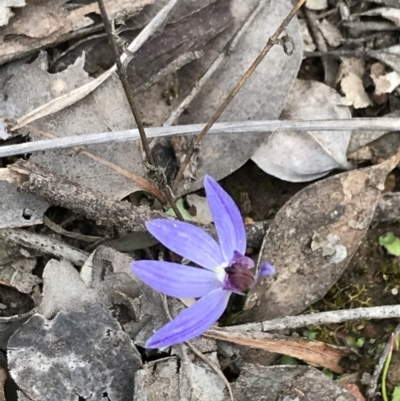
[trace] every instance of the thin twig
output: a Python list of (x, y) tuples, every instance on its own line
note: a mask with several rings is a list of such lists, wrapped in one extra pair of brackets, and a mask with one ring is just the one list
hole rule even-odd
[(43, 223), (49, 228), (56, 233), (63, 236), (81, 241), (92, 243), (104, 238), (97, 236), (95, 236), (85, 235), (78, 232), (71, 232), (66, 230), (59, 225), (55, 223), (50, 219), (46, 216), (44, 216), (43, 219)]
[(332, 71), (332, 58), (326, 54), (328, 47), (326, 43), (323, 35), (318, 26), (318, 20), (317, 15), (313, 12), (306, 9), (303, 14), (307, 23), (311, 35), (319, 51), (323, 52), (325, 56), (321, 56), (321, 61), (323, 65), (324, 75), (324, 82), (329, 86), (334, 86), (336, 78), (336, 74)]
[[(196, 355), (211, 367), (214, 371), (221, 379), (224, 383), (227, 388), (230, 395), (231, 401), (234, 401), (232, 390), (230, 384), (227, 380), (218, 366), (216, 365), (199, 350), (189, 342), (185, 342), (184, 344), (191, 349), (194, 354)], [(162, 295), (162, 302), (164, 309), (165, 312), (170, 321), (172, 320), (172, 317), (168, 307), (167, 299), (165, 295)], [(181, 345), (182, 348), (185, 345)]]
[[(210, 129), (209, 134), (215, 135), (230, 132), (241, 133), (244, 135), (248, 133), (259, 133), (262, 135), (268, 132), (283, 131), (343, 131), (355, 130), (392, 132), (399, 130), (400, 124), (400, 118), (387, 118), (359, 118), (335, 120), (307, 120), (303, 121), (297, 120), (273, 120), (259, 121), (225, 122), (217, 123)], [(140, 137), (137, 129), (123, 131), (87, 134), (51, 139), (47, 139), (11, 145), (0, 146), (0, 157), (6, 157), (42, 151), (55, 150), (73, 147), (114, 142), (122, 142), (136, 140)], [(192, 135), (201, 130), (204, 124), (192, 124), (167, 127), (150, 127), (146, 129), (148, 138), (153, 138), (177, 135)], [(29, 126), (28, 129), (36, 129)]]
[(208, 358), (199, 350), (189, 342), (184, 343), (190, 348), (192, 352), (196, 355), (212, 368), (214, 371), (221, 379), (224, 383), (228, 390), (231, 400), (232, 401), (234, 401), (234, 399), (231, 386), (229, 382), (219, 367), (213, 362)]
[[(106, 32), (107, 32), (108, 40), (113, 50), (115, 62), (117, 67), (117, 72), (121, 82), (133, 115), (138, 129), (143, 149), (146, 155), (147, 161), (151, 166), (157, 167), (150, 149), (149, 143), (145, 133), (144, 126), (135, 103), (133, 92), (129, 83), (125, 67), (121, 61), (119, 54), (118, 47), (114, 35), (113, 29), (107, 14), (104, 3), (104, 0), (98, 0), (98, 2), (102, 17)], [(185, 221), (180, 211), (176, 205), (175, 200), (167, 187), (163, 192), (170, 205), (179, 219)]]
[[(184, 366), (188, 372), (188, 376), (190, 384), (197, 398), (201, 401), (203, 400), (201, 394), (201, 393), (198, 389), (193, 377), (191, 366), (191, 362), (188, 354), (186, 348), (186, 343), (184, 344), (179, 344), (178, 347), (180, 351), (180, 356)], [(169, 309), (166, 295), (162, 294), (161, 295), (163, 308), (170, 322), (173, 319)]]
[(138, 128), (141, 141), (148, 163), (152, 165), (155, 165), (154, 159), (151, 153), (150, 149), (142, 121), (135, 103), (134, 97), (124, 68), (120, 58), (118, 47), (115, 40), (113, 29), (108, 16), (103, 0), (98, 0), (98, 2), (104, 26), (107, 33), (108, 41), (114, 53), (114, 58), (117, 68), (117, 72), (123, 87), (127, 99), (129, 104), (137, 126)]
[[(168, 201), (161, 190), (150, 181), (147, 180), (126, 170), (115, 164), (88, 151), (82, 147), (74, 147), (74, 150), (79, 153), (86, 156), (100, 164), (104, 165), (113, 170), (118, 174), (134, 182), (140, 186), (143, 190), (149, 193), (157, 199), (159, 200), (162, 205), (166, 205)], [(61, 139), (56, 137), (51, 133), (33, 127), (29, 129), (36, 133), (47, 137)]]
[(220, 106), (196, 138), (193, 143), (180, 167), (177, 175), (172, 185), (172, 189), (175, 193), (180, 182), (192, 156), (204, 137), (216, 121), (227, 107), (249, 78), (270, 50), (275, 44), (288, 25), (302, 5), (305, 3), (305, 0), (298, 0), (296, 5), (268, 41), (266, 45), (235, 87)]
[(400, 318), (400, 305), (391, 305), (389, 306), (384, 306), (361, 308), (357, 308), (353, 309), (315, 313), (307, 315), (294, 316), (290, 316), (283, 318), (274, 319), (258, 323), (251, 323), (223, 328), (228, 331), (263, 331), (261, 332), (282, 330), (310, 326), (318, 326), (324, 324), (342, 323), (347, 321), (360, 320), (388, 319), (395, 318)]

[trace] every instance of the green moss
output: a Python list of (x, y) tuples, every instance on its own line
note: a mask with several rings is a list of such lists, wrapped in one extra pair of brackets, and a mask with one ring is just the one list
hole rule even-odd
[(400, 283), (400, 269), (399, 262), (397, 258), (394, 258), (394, 259), (388, 262), (383, 262), (380, 268), (380, 271), (382, 279), (386, 282), (395, 283)]

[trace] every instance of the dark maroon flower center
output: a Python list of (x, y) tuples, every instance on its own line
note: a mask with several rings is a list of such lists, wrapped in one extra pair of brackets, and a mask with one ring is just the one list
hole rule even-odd
[(252, 272), (246, 268), (233, 266), (231, 267), (225, 268), (227, 275), (227, 287), (229, 287), (237, 292), (242, 292), (250, 288), (254, 285), (255, 278)]
[(226, 289), (238, 293), (243, 293), (243, 291), (252, 288), (255, 282), (254, 274), (249, 270), (255, 266), (253, 260), (235, 251), (233, 258), (228, 267), (224, 268), (227, 275), (225, 280), (224, 287)]

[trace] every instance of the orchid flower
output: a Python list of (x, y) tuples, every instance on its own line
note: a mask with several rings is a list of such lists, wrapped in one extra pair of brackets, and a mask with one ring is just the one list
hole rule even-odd
[(244, 224), (238, 208), (232, 199), (213, 178), (206, 176), (204, 180), (205, 191), (219, 240), (219, 244), (206, 232), (200, 228), (191, 224), (175, 220), (158, 219), (147, 222), (146, 226), (149, 232), (161, 243), (175, 253), (195, 263), (198, 267), (192, 267), (170, 262), (146, 260), (134, 261), (131, 265), (133, 272), (145, 283), (154, 289), (169, 296), (181, 298), (199, 298), (196, 302), (156, 332), (146, 343), (146, 348), (163, 348), (193, 339), (208, 330), (222, 315), (228, 303), (231, 293), (242, 294), (246, 290), (252, 288), (260, 277), (274, 273), (274, 268), (268, 263), (262, 263), (257, 279), (250, 270), (255, 266), (253, 260), (246, 256), (246, 236)]

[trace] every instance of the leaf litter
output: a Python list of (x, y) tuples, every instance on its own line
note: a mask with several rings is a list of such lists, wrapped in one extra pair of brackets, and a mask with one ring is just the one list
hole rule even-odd
[[(7, 335), (0, 338), (4, 350), (9, 336), (8, 355), (12, 375), (20, 388), (19, 399), (54, 399), (53, 391), (61, 391), (63, 399), (97, 398), (145, 400), (162, 393), (169, 399), (185, 399), (189, 394), (198, 399), (211, 400), (230, 399), (219, 376), (196, 357), (186, 358), (175, 349), (165, 358), (143, 364), (134, 345), (142, 347), (153, 331), (168, 320), (164, 313), (160, 296), (131, 277), (128, 267), (131, 257), (101, 246), (84, 262), (75, 262), (80, 271), (64, 260), (49, 260), (43, 267), (43, 298), (35, 298), (38, 307), (0, 321)], [(310, 185), (294, 196), (280, 209), (267, 234), (259, 256), (273, 261), (278, 270), (277, 276), (250, 291), (241, 320), (257, 322), (275, 316), (299, 313), (324, 295), (338, 279), (365, 236), (377, 206), (386, 176), (393, 167), (385, 163), (336, 175)], [(193, 166), (194, 181), (180, 187), (177, 194), (182, 195), (199, 188), (204, 174), (212, 174), (217, 180), (225, 177), (248, 161), (255, 151), (275, 167), (263, 167), (266, 172), (289, 181), (309, 181), (337, 171), (353, 168), (348, 161), (349, 148), (370, 145), (371, 140), (381, 136), (383, 144), (389, 142), (384, 133), (368, 134), (360, 141), (355, 132), (310, 132), (304, 133), (272, 134), (264, 137), (239, 134), (207, 136)], [(298, 27), (294, 21), (287, 31), (295, 42), (295, 56), (289, 57), (277, 46), (252, 79), (222, 117), (228, 121), (289, 117), (315, 119), (317, 113), (325, 109), (333, 120), (350, 117), (350, 109), (341, 105), (340, 96), (335, 90), (317, 82), (295, 81), (291, 95), (289, 90), (297, 73), (301, 57)], [(251, 359), (240, 366), (240, 376), (232, 386), (235, 399), (244, 400), (265, 397), (268, 401), (300, 399), (333, 399), (355, 400), (353, 395), (313, 368), (301, 366), (257, 367)], [(47, 55), (43, 52), (34, 62), (18, 61), (3, 67), (6, 98), (0, 107), (6, 116), (16, 118), (49, 100), (54, 95), (64, 93), (92, 79), (84, 70), (85, 56), (79, 56), (73, 65), (60, 72), (49, 75)], [(30, 135), (32, 139), (42, 138), (45, 132), (60, 135), (68, 132), (118, 130), (132, 127), (133, 121), (117, 79), (113, 77), (81, 102), (32, 124)], [(211, 62), (210, 54), (221, 52), (234, 31), (250, 11), (237, 5), (230, 9), (235, 21), (200, 51), (198, 60), (158, 82), (138, 97), (150, 125), (161, 125), (177, 105), (176, 86), (181, 90), (179, 96), (185, 95), (190, 88), (186, 81), (206, 70)], [(141, 187), (120, 182), (111, 187), (118, 174), (111, 173), (103, 164), (99, 173), (98, 160), (86, 160), (75, 166), (82, 154), (73, 149), (32, 156), (52, 171), (119, 200)], [(242, 73), (231, 61), (239, 61), (248, 50), (239, 45), (221, 68), (216, 72), (179, 121), (205, 122)], [(336, 372), (343, 371), (341, 358), (350, 352), (348, 347), (333, 347), (289, 338), (282, 339), (288, 344), (304, 346), (303, 359), (314, 365), (329, 367)], [(257, 44), (257, 34), (264, 39), (273, 33), (264, 30), (269, 17), (277, 25), (289, 11), (289, 4), (270, 2), (249, 28), (242, 40)], [(220, 331), (225, 335), (218, 341), (240, 344), (246, 349), (277, 351), (267, 347), (269, 335), (242, 332)], [(137, 177), (146, 177), (141, 150), (137, 140), (124, 165), (118, 147), (104, 156), (97, 145), (90, 150), (100, 158), (119, 157), (115, 164), (128, 168), (135, 159)], [(21, 291), (31, 293), (39, 284), (30, 262), (16, 266), (12, 281)], [(38, 367), (47, 372), (59, 359), (71, 365), (61, 365), (53, 386), (33, 386), (48, 379)], [(69, 327), (72, 334), (66, 348), (54, 348), (54, 333)], [(221, 363), (214, 340), (206, 347), (199, 338), (195, 343), (217, 365)], [(78, 366), (81, 357), (94, 350), (100, 351), (95, 365)], [(190, 145), (190, 141), (172, 141), (173, 152), (179, 158)], [(191, 195), (179, 207), (203, 209), (203, 202)], [(303, 159), (299, 162), (287, 157), (287, 140), (292, 141), (292, 146)], [(53, 356), (41, 364), (36, 362), (41, 349), (47, 345)], [(130, 381), (114, 369), (122, 363), (131, 372)], [(16, 98), (30, 84), (31, 103)], [(251, 203), (243, 201), (242, 213), (246, 218), (252, 211)], [(375, 164), (378, 160), (374, 151), (380, 147), (371, 144), (369, 158)], [(41, 79), (46, 83), (43, 91), (36, 90), (33, 84)], [(334, 47), (338, 44), (326, 29), (326, 41)], [(74, 337), (83, 328), (97, 335)], [(377, 100), (364, 91), (370, 101), (366, 109), (370, 110)], [(199, 221), (209, 223), (209, 217), (205, 208)], [(46, 205), (34, 221), (32, 225), (40, 224)], [(112, 348), (113, 336), (118, 336), (119, 348)], [(130, 249), (138, 249), (155, 243), (145, 242)], [(279, 153), (269, 153), (274, 140)], [(175, 312), (184, 306), (169, 302)], [(152, 257), (166, 257), (157, 249)], [(24, 202), (14, 210), (19, 217)], [(64, 157), (64, 170), (56, 170)], [(144, 359), (155, 358), (143, 350)], [(303, 355), (297, 351), (290, 354), (301, 359)], [(45, 340), (38, 344), (38, 331)], [(166, 150), (170, 145), (166, 142), (159, 142)], [(144, 257), (141, 252), (135, 251), (135, 257)], [(160, 102), (161, 92), (169, 92)], [(150, 9), (150, 15), (162, 2)], [(323, 93), (329, 101), (318, 98)], [(14, 225), (21, 224), (16, 216)], [(77, 367), (71, 376), (71, 366)], [(288, 94), (288, 101), (281, 115)]]
[[(264, 279), (262, 283), (249, 292), (242, 321), (260, 321), (282, 316), (298, 314), (323, 297), (343, 273), (366, 233), (374, 215), (387, 176), (398, 164), (399, 154), (379, 165), (336, 175), (309, 185), (290, 199), (278, 212), (266, 236), (261, 249), (261, 260), (268, 258), (278, 271), (274, 278)], [(268, 308), (260, 306), (268, 303)]]

